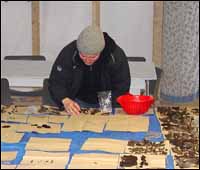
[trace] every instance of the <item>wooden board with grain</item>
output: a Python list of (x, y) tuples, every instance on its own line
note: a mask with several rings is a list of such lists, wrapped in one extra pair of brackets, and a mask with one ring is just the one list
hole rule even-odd
[(69, 158), (69, 153), (67, 152), (52, 152), (34, 151), (26, 151), (24, 157), (23, 155), (23, 159), (17, 167), (17, 169), (65, 169), (66, 164), (67, 165)]
[(15, 160), (17, 155), (17, 151), (1, 151), (1, 161), (10, 161)]
[(89, 138), (83, 145), (81, 148), (81, 150), (95, 150), (108, 152), (115, 153), (124, 153), (125, 147), (127, 145), (127, 141), (123, 140), (119, 140), (104, 138)]
[(73, 156), (68, 168), (71, 169), (116, 169), (118, 165), (118, 163), (119, 155), (113, 154), (100, 154), (90, 153), (88, 154), (76, 154)]
[(37, 151), (68, 151), (71, 143), (71, 139), (55, 138), (43, 138), (31, 137), (27, 144), (25, 148), (26, 150)]
[(120, 115), (116, 115), (118, 116), (114, 116), (110, 117), (110, 118), (105, 128), (105, 130), (110, 131), (117, 131), (134, 132), (147, 132), (149, 128), (149, 118), (144, 116), (136, 116)]

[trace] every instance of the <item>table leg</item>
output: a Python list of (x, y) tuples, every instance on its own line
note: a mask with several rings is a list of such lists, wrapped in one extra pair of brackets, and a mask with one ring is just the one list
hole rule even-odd
[(145, 80), (146, 90), (146, 95), (149, 95), (149, 80)]

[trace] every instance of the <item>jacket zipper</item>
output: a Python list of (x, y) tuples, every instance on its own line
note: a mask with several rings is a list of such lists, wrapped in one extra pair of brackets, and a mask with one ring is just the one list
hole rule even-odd
[(93, 69), (91, 65), (90, 67), (90, 71), (94, 70)]

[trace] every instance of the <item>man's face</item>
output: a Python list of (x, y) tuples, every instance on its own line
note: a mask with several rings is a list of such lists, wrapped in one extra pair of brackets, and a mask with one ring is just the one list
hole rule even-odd
[(85, 64), (88, 65), (93, 65), (98, 59), (100, 55), (100, 54), (89, 55), (87, 54), (80, 53), (80, 55), (79, 53), (80, 57)]

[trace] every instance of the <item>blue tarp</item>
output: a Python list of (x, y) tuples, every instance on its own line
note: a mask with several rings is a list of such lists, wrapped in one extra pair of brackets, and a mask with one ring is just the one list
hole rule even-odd
[[(34, 137), (55, 138), (67, 138), (72, 139), (72, 140), (69, 151), (70, 153), (70, 159), (68, 163), (69, 163), (74, 153), (87, 153), (91, 152), (100, 153), (104, 153), (106, 152), (98, 151), (84, 151), (80, 150), (80, 149), (82, 145), (87, 139), (92, 137), (95, 138), (108, 138), (126, 140), (143, 140), (145, 136), (149, 133), (143, 132), (139, 132), (135, 133), (131, 132), (122, 132), (104, 131), (103, 133), (85, 132), (87, 131), (84, 132), (62, 132), (58, 134), (45, 134), (29, 133), (25, 133), (22, 139), (19, 143), (13, 144), (9, 144), (1, 142), (1, 151), (18, 151), (17, 158), (9, 163), (12, 164), (19, 164), (22, 159), (25, 152), (25, 146), (28, 141), (30, 137)], [(151, 131), (156, 132), (160, 132), (161, 134), (161, 130), (159, 122), (154, 114), (150, 115), (146, 115), (149, 116), (150, 121), (149, 126), (149, 132)], [(168, 169), (172, 169), (174, 168), (172, 156), (168, 154), (166, 161), (166, 168)], [(163, 141), (164, 139), (162, 134), (160, 137), (152, 139), (151, 141)], [(66, 167), (67, 169), (68, 165), (67, 163)]]

